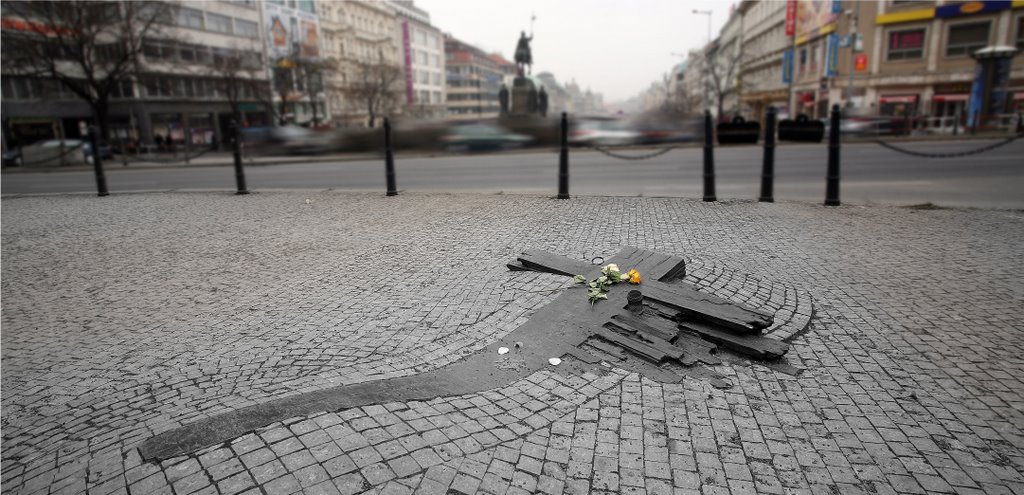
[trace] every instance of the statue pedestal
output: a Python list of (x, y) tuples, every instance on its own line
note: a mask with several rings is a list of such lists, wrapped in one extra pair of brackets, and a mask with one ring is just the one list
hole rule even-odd
[[(537, 114), (536, 94), (539, 88), (532, 78), (522, 76), (518, 76), (513, 81), (513, 86), (511, 90), (511, 98), (509, 114), (515, 116), (524, 116)], [(534, 101), (531, 105), (531, 95), (533, 96)]]

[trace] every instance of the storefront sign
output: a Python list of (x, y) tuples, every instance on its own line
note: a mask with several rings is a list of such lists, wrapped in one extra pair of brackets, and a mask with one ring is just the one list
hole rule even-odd
[(956, 17), (986, 13), (996, 12), (1009, 9), (1013, 3), (1009, 0), (996, 1), (990, 0), (988, 1), (972, 1), (941, 6), (935, 9), (935, 17), (940, 18)]
[(917, 95), (903, 95), (899, 96), (884, 96), (880, 97), (879, 102), (882, 103), (914, 103), (917, 99)]
[(863, 72), (867, 70), (868, 60), (867, 54), (861, 53), (855, 55), (855, 60), (854, 60), (856, 72)]

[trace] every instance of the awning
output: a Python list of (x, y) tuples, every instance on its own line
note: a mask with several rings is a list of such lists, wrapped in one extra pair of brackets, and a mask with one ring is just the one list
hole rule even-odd
[(933, 96), (933, 101), (938, 102), (948, 102), (969, 101), (969, 94), (964, 93), (962, 94), (941, 94)]
[(913, 103), (917, 101), (918, 95), (908, 95), (906, 96), (884, 96), (880, 97), (880, 103)]

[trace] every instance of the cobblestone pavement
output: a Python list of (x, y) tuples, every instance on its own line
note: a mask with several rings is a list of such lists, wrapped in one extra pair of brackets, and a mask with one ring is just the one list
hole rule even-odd
[[(5, 493), (353, 493), (595, 492), (706, 493), (1024, 493), (1024, 323), (1024, 213), (1018, 211), (925, 210), (636, 198), (575, 198), (566, 202), (530, 196), (344, 194), (329, 192), (266, 192), (243, 197), (221, 194), (164, 194), (4, 198), (2, 202), (2, 488)], [(580, 376), (555, 367), (483, 394), (384, 404), (286, 419), (221, 445), (155, 464), (142, 462), (135, 446), (151, 436), (226, 411), (340, 384), (413, 374), (451, 362), (508, 334), (569, 284), (562, 276), (508, 270), (503, 265), (524, 249), (539, 248), (581, 259), (610, 255), (626, 244), (682, 256), (706, 272), (705, 287), (748, 301), (766, 284), (793, 296), (780, 310), (796, 318), (813, 298), (815, 311), (808, 332), (793, 336), (790, 361), (806, 371), (796, 377), (738, 360), (714, 368), (736, 385), (721, 391), (696, 378), (663, 385), (610, 365)]]

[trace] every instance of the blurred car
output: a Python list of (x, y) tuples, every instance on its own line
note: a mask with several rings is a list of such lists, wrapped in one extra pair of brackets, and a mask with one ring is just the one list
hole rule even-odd
[(570, 133), (568, 140), (570, 145), (579, 146), (595, 146), (625, 145), (637, 143), (641, 134), (635, 130), (630, 128), (626, 122), (615, 120), (583, 120), (578, 123)]
[(303, 127), (293, 126), (276, 127), (270, 131), (271, 141), (280, 145), (287, 154), (318, 154), (327, 153), (335, 149), (335, 135), (328, 131), (314, 131)]
[(452, 127), (441, 139), (449, 151), (487, 151), (521, 147), (529, 142), (534, 138), (521, 134), (513, 133), (499, 126), (488, 124), (470, 124)]
[[(93, 164), (93, 157), (91, 149), (91, 143), (76, 139), (53, 139), (36, 142), (26, 146), (9, 150), (3, 154), (3, 166), (22, 166), (26, 160), (31, 164), (35, 163), (56, 165), (60, 163), (62, 145), (68, 157), (66, 161), (75, 161), (73, 149), (80, 148), (81, 152), (81, 160), (88, 164)], [(113, 149), (106, 144), (99, 147), (101, 159), (113, 159)]]
[(675, 143), (692, 141), (696, 139), (696, 135), (692, 129), (686, 129), (678, 125), (658, 122), (642, 122), (635, 127), (639, 135), (636, 141), (641, 144)]
[[(907, 135), (914, 126), (914, 120), (901, 117), (848, 117), (840, 119), (840, 131), (842, 135), (872, 136), (891, 135)], [(825, 124), (826, 135), (828, 135), (829, 129), (829, 124), (828, 119), (821, 119)]]

